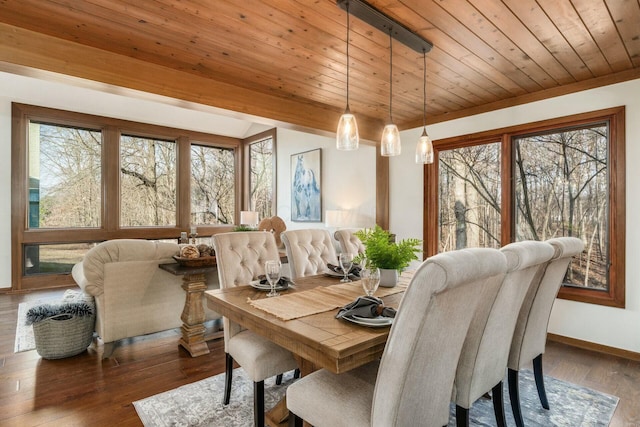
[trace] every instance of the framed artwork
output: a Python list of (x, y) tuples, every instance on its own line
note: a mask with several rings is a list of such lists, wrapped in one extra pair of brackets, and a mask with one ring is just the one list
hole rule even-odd
[(322, 222), (321, 191), (321, 149), (313, 150), (292, 155), (290, 168), (291, 178), (291, 220), (297, 222)]

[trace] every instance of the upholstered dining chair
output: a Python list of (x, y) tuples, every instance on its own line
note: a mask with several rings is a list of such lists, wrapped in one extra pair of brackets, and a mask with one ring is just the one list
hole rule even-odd
[(334, 238), (339, 242), (340, 248), (342, 252), (351, 253), (355, 256), (365, 251), (365, 247), (361, 240), (353, 233), (359, 229), (339, 229), (334, 232)]
[(331, 236), (328, 230), (324, 229), (300, 229), (298, 230), (289, 230), (285, 231), (280, 235), (285, 246), (287, 256), (291, 274), (293, 280), (302, 277), (319, 274), (327, 271), (327, 263), (338, 265), (336, 251)]
[(490, 301), (485, 295), (501, 285), (506, 271), (506, 258), (499, 250), (485, 248), (472, 248), (442, 253), (429, 258), (418, 267), (403, 298), (394, 321), (381, 359), (344, 373), (335, 374), (323, 369), (311, 373), (289, 386), (286, 393), (287, 406), (290, 412), (290, 425), (301, 425), (302, 418), (316, 427), (403, 426), (442, 426), (448, 423), (450, 398), (460, 352), (476, 306)]
[(554, 255), (548, 264), (540, 281), (531, 286), (521, 307), (513, 337), (508, 360), (508, 380), (510, 400), (513, 414), (517, 426), (522, 427), (524, 423), (520, 406), (519, 389), (519, 371), (532, 361), (538, 394), (542, 405), (545, 409), (549, 409), (544, 383), (542, 364), (542, 355), (545, 351), (548, 323), (552, 307), (567, 270), (572, 258), (582, 252), (584, 245), (580, 239), (572, 237), (559, 237), (545, 241), (554, 248)]
[[(228, 319), (223, 316), (225, 353), (226, 359), (224, 405), (229, 404), (234, 360), (242, 367), (254, 384), (254, 426), (264, 426), (264, 379), (298, 368), (293, 355), (283, 348)], [(255, 232), (231, 232), (212, 235), (212, 244), (215, 251), (220, 285), (222, 289), (229, 288), (248, 283), (264, 273), (264, 263), (268, 260), (279, 260), (279, 255), (273, 233), (256, 230)]]
[(459, 427), (469, 425), (469, 410), (475, 401), (491, 390), (497, 427), (506, 427), (503, 399), (503, 385), (512, 338), (519, 312), (528, 289), (534, 280), (539, 280), (548, 262), (554, 254), (554, 248), (547, 243), (535, 241), (524, 241), (507, 245), (500, 250), (507, 258), (507, 273), (501, 286), (497, 291), (493, 304), (480, 304), (476, 310), (463, 346), (457, 369), (452, 398), (456, 405), (456, 422)]

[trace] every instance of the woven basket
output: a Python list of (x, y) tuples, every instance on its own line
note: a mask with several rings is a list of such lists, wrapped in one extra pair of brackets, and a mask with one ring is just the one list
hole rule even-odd
[(33, 324), (34, 337), (37, 351), (40, 356), (45, 359), (58, 359), (73, 356), (86, 350), (92, 341), (95, 321), (95, 315), (89, 316), (79, 316), (67, 314), (59, 314)]

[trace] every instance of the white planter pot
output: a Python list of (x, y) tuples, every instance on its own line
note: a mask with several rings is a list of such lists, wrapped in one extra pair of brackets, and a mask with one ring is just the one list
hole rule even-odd
[(394, 269), (380, 269), (380, 282), (379, 286), (384, 287), (395, 287), (398, 281), (398, 271)]

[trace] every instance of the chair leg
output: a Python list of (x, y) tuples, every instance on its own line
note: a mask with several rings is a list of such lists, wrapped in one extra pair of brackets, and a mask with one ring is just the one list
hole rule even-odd
[(297, 367), (294, 371), (294, 379), (296, 379), (300, 378), (301, 372), (300, 374), (300, 369), (298, 368)]
[(233, 364), (234, 360), (229, 353), (225, 353), (226, 364), (225, 369), (225, 382), (224, 397), (223, 404), (228, 405), (230, 401), (230, 397), (232, 380), (233, 368)]
[(282, 383), (283, 378), (283, 374), (277, 374), (276, 379), (275, 381), (276, 385), (281, 385)]
[(288, 423), (288, 427), (302, 427), (303, 425), (303, 420), (299, 417), (290, 411), (289, 410)]
[(468, 427), (469, 425), (469, 409), (456, 405), (456, 426), (459, 427)]
[(265, 427), (265, 419), (264, 396), (264, 381), (260, 381), (258, 382), (254, 382), (254, 427)]
[(497, 385), (493, 387), (492, 392), (493, 407), (497, 425), (497, 427), (506, 427), (506, 421), (504, 408), (503, 395), (503, 383), (501, 380)]
[(542, 361), (542, 353), (533, 359), (533, 364), (534, 374), (537, 390), (540, 400), (541, 404), (544, 409), (549, 409), (549, 405), (544, 384), (543, 372)]
[(515, 421), (517, 427), (524, 427), (524, 423), (521, 410), (519, 394), (519, 371), (510, 369), (508, 369), (508, 384), (510, 400), (511, 406)]

